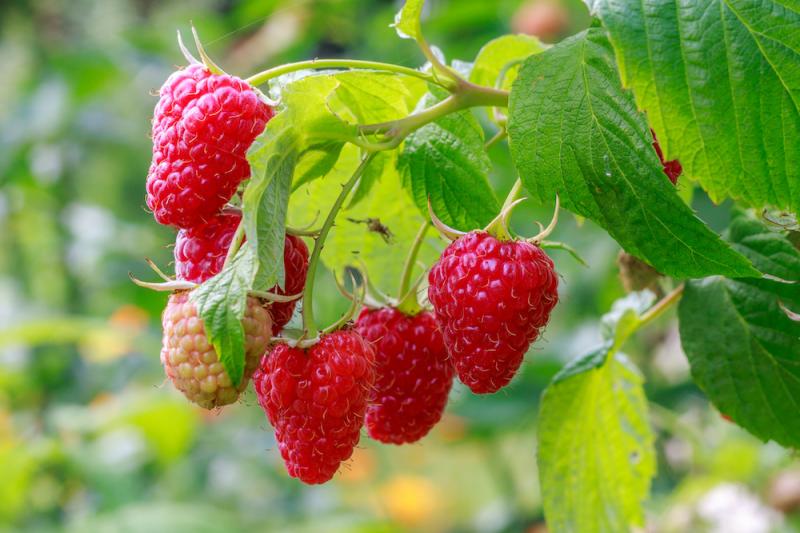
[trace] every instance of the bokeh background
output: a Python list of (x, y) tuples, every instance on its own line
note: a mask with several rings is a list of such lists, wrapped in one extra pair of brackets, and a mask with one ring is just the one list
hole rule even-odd
[[(175, 0), (3, 0), (0, 4), (0, 531), (104, 531), (545, 532), (535, 457), (537, 410), (541, 391), (560, 367), (599, 341), (600, 316), (623, 291), (616, 268), (617, 244), (594, 226), (563, 215), (555, 237), (576, 247), (592, 266), (584, 268), (559, 251), (552, 252), (562, 276), (561, 302), (542, 341), (536, 343), (514, 385), (493, 396), (476, 397), (456, 385), (444, 421), (421, 443), (400, 448), (380, 446), (365, 437), (352, 459), (327, 486), (306, 487), (286, 476), (267, 421), (250, 391), (239, 404), (211, 414), (192, 407), (166, 382), (159, 362), (160, 314), (167, 296), (133, 286), (127, 273), (150, 279), (145, 256), (169, 269), (173, 231), (157, 225), (144, 208), (144, 181), (150, 159), (149, 130), (156, 89), (182, 59), (174, 35), (196, 25), (210, 54), (229, 72), (245, 76), (268, 66), (315, 57), (368, 58), (416, 66), (422, 61), (412, 42), (398, 40), (389, 25), (399, 4), (389, 0)], [(648, 531), (794, 532), (800, 496), (800, 474), (787, 450), (760, 443), (720, 417), (691, 382), (672, 317), (667, 317), (637, 336), (626, 349), (646, 374), (654, 428), (658, 436), (659, 469), (648, 505)], [(528, 32), (552, 42), (588, 26), (589, 17), (579, 0), (429, 0), (425, 23), (426, 36), (451, 58), (472, 60), (484, 42), (506, 32)], [(346, 306), (333, 287), (329, 273), (322, 272), (318, 303), (321, 323), (334, 321)], [(492, 178), (502, 198), (515, 177), (503, 144), (490, 151), (496, 165)], [(714, 207), (697, 191), (693, 204), (715, 228), (725, 227), (728, 207)], [(514, 215), (518, 230), (534, 232), (534, 219), (549, 220), (550, 212), (525, 206)]]

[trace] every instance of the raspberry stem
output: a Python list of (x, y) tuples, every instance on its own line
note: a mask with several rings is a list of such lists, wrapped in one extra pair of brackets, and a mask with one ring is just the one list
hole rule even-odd
[(303, 337), (307, 339), (313, 339), (317, 337), (319, 331), (314, 320), (313, 309), (313, 293), (316, 269), (324, 243), (338, 213), (347, 197), (361, 176), (374, 155), (374, 152), (368, 152), (362, 158), (360, 163), (349, 180), (342, 185), (342, 190), (337, 197), (322, 226), (315, 240), (313, 249), (309, 260), (306, 283), (303, 295), (303, 311), (302, 311), (304, 331)]
[(245, 236), (244, 218), (241, 219), (233, 236), (224, 261), (223, 264), (223, 270), (231, 262), (240, 248)]
[(316, 69), (359, 69), (392, 72), (422, 79), (426, 81), (447, 88), (440, 80), (431, 74), (413, 68), (387, 63), (362, 60), (340, 59), (314, 59), (277, 66), (255, 74), (244, 80), (249, 84), (255, 86), (261, 85), (284, 74), (301, 70)]
[(416, 235), (405, 261), (400, 283), (398, 294), (399, 302), (397, 308), (406, 315), (413, 315), (418, 313), (421, 309), (416, 296), (416, 292), (413, 288), (409, 291), (412, 276), (417, 257), (425, 236), (429, 227), (428, 221), (425, 221), (420, 228)]

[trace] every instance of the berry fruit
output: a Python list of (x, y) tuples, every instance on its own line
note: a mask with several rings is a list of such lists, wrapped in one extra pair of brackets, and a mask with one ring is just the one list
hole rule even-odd
[(678, 178), (682, 172), (682, 167), (678, 159), (667, 161), (665, 161), (662, 150), (657, 140), (655, 132), (651, 128), (651, 132), (654, 140), (653, 145), (663, 167), (663, 171), (674, 185), (676, 185)]
[(147, 179), (147, 204), (159, 223), (184, 228), (199, 226), (209, 220), (231, 199), (241, 181), (249, 176), (250, 171), (245, 152), (273, 115), (273, 110), (261, 100), (253, 88), (239, 78), (211, 73), (205, 66), (196, 64), (173, 73), (160, 89), (160, 98), (155, 109), (152, 127), (153, 156)]
[(506, 385), (516, 373), (529, 346), (548, 322), (551, 311), (558, 301), (557, 287), (558, 280), (553, 263), (541, 248), (525, 241), (499, 240), (484, 231), (472, 231), (451, 243), (430, 271), (428, 297), (433, 306), (447, 348), (453, 360), (460, 380), (476, 393), (492, 393)]
[[(287, 234), (284, 245), (284, 261), (285, 281), (283, 290), (276, 285), (272, 290), (275, 294), (292, 295), (302, 292), (305, 286), (308, 268), (309, 254), (308, 248), (302, 238)], [(274, 302), (269, 309), (273, 322), (273, 334), (277, 335), (289, 321), (293, 314), (297, 300), (287, 302)]]
[(191, 228), (180, 230), (177, 235), (174, 251), (176, 278), (200, 284), (221, 271), (228, 249), (241, 218), (238, 213), (230, 212), (221, 212), (202, 225)]
[(280, 452), (290, 475), (308, 484), (324, 483), (332, 478), (342, 461), (349, 459), (359, 439), (367, 404), (367, 399), (374, 380), (374, 354), (371, 346), (354, 330), (341, 330), (323, 336), (318, 343), (307, 349), (278, 344), (263, 359), (254, 376), (254, 383), (258, 400), (273, 427)]
[(362, 337), (374, 346), (376, 361), (376, 374), (375, 385), (367, 410), (365, 423), (371, 437), (385, 443), (401, 444), (415, 442), (427, 434), (442, 416), (452, 384), (455, 370), (445, 348), (433, 312), (422, 312), (414, 316), (408, 316), (392, 306), (376, 309), (362, 309), (355, 326)]
[[(203, 225), (194, 228), (179, 230), (174, 251), (176, 278), (200, 284), (221, 271), (228, 248), (241, 218), (240, 214), (233, 212), (222, 212)], [(269, 291), (282, 295), (293, 295), (302, 292), (306, 281), (309, 254), (308, 249), (301, 237), (286, 235), (284, 245), (284, 261), (285, 281), (283, 290), (277, 285)], [(296, 300), (288, 302), (274, 302), (269, 309), (272, 320), (272, 335), (277, 335), (290, 320), (296, 305)]]
[(245, 362), (244, 377), (238, 387), (233, 386), (213, 346), (208, 342), (203, 323), (198, 315), (196, 305), (190, 301), (188, 292), (180, 292), (171, 295), (162, 316), (163, 338), (161, 361), (170, 380), (189, 400), (204, 408), (209, 409), (234, 403), (246, 386), (271, 338), (271, 321), (267, 310), (258, 299), (248, 298), (245, 315), (242, 321), (245, 335)]

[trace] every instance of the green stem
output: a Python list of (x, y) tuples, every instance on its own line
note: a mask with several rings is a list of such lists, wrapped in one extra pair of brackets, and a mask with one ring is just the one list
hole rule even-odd
[(359, 126), (359, 131), (362, 135), (385, 134), (387, 138), (383, 143), (373, 145), (372, 150), (379, 150), (392, 149), (399, 145), (406, 136), (423, 126), (451, 113), (478, 106), (493, 106), (506, 107), (508, 102), (508, 92), (464, 82), (457, 91), (438, 103), (422, 111), (397, 120)]
[(684, 290), (684, 285), (681, 284), (658, 302), (642, 315), (637, 329), (638, 329), (648, 324), (660, 316), (674, 304), (680, 300)]
[(507, 130), (504, 128), (498, 131), (495, 135), (484, 144), (484, 150), (488, 150), (496, 144), (501, 141), (507, 137)]
[(428, 73), (408, 67), (386, 63), (362, 60), (340, 59), (316, 59), (286, 64), (271, 68), (253, 75), (245, 80), (248, 84), (255, 86), (262, 85), (268, 81), (285, 74), (301, 70), (316, 69), (358, 69), (377, 70), (397, 73), (419, 78), (443, 86), (435, 77)]
[(521, 190), (522, 186), (521, 179), (518, 177), (508, 194), (501, 208), (501, 212), (507, 209), (517, 198)]
[(313, 293), (316, 269), (319, 262), (319, 258), (327, 236), (343, 203), (363, 173), (375, 153), (368, 153), (363, 157), (361, 162), (349, 180), (342, 185), (342, 190), (337, 197), (320, 230), (318, 237), (316, 237), (307, 272), (307, 279), (303, 295), (303, 315), (304, 337), (310, 339), (316, 338), (319, 332), (314, 320), (313, 311)]
[(245, 235), (244, 220), (242, 219), (238, 225), (227, 252), (223, 265), (223, 270), (231, 262), (240, 248), (244, 240)]
[(413, 315), (419, 312), (420, 307), (416, 297), (416, 290), (409, 290), (411, 287), (411, 280), (417, 257), (425, 236), (430, 225), (428, 221), (425, 221), (416, 235), (405, 261), (400, 283), (398, 294), (399, 301), (397, 307), (399, 310), (408, 315)]

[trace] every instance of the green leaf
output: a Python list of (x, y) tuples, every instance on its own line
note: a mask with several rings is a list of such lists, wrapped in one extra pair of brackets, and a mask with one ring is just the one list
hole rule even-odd
[(424, 0), (406, 0), (402, 8), (395, 16), (394, 26), (397, 33), (401, 38), (418, 40), (422, 37), (420, 20), (424, 4)]
[[(384, 164), (374, 178), (381, 186), (372, 188), (371, 192), (339, 213), (322, 253), (321, 258), (326, 267), (340, 275), (345, 266), (360, 268), (362, 264), (366, 266), (371, 282), (380, 289), (391, 294), (397, 292), (405, 256), (416, 234), (424, 220), (401, 185), (401, 181), (394, 164)], [(358, 152), (353, 146), (346, 146), (333, 170), (324, 178), (305, 185), (292, 195), (288, 217), (291, 225), (302, 226), (308, 224), (320, 213), (327, 213), (343, 183), (348, 180), (359, 161)], [(441, 252), (434, 239), (430, 238), (420, 251), (419, 260), (429, 265)], [(364, 221), (368, 218), (376, 218), (390, 229), (392, 236), (388, 243), (380, 234), (370, 231)], [(391, 153), (380, 157), (392, 160)]]
[(395, 120), (407, 116), (427, 90), (427, 84), (421, 79), (389, 73), (365, 71), (348, 71), (332, 75), (338, 83), (335, 93), (337, 101), (330, 104), (339, 116), (345, 116), (360, 124), (367, 124)]
[(552, 531), (599, 532), (628, 532), (631, 525), (641, 525), (643, 521), (642, 503), (647, 497), (651, 480), (655, 472), (654, 440), (647, 421), (647, 406), (640, 373), (625, 357), (612, 351), (612, 342), (575, 360), (557, 375), (544, 393), (540, 413), (538, 462), (543, 501), (548, 526)]
[(601, 29), (593, 28), (566, 40), (551, 48), (526, 60), (513, 86), (510, 98), (509, 139), (513, 159), (528, 192), (542, 202), (552, 202), (557, 192), (566, 208), (601, 225), (629, 252), (644, 260), (666, 275), (682, 278), (720, 274), (732, 276), (758, 276), (757, 272), (745, 258), (730, 248), (687, 207), (662, 171), (644, 116), (636, 110), (632, 96), (622, 89), (608, 41)]
[(499, 88), (509, 90), (517, 76), (521, 63), (515, 63), (535, 53), (542, 52), (546, 48), (537, 38), (522, 34), (515, 35), (505, 35), (490, 41), (482, 47), (476, 58), (471, 72), (470, 79), (473, 83), (484, 86), (495, 87), (500, 74), (505, 70), (502, 83)]
[(607, 0), (593, 0), (588, 3), (607, 29), (616, 52), (622, 79), (634, 92), (639, 107), (645, 110), (668, 159), (680, 158), (685, 175), (700, 182), (717, 203), (729, 196), (759, 207), (771, 204), (800, 212), (800, 68), (800, 5), (796, 2), (741, 0), (708, 0), (700, 2), (677, 2), (673, 0), (654, 0), (646, 2), (622, 2)]
[(263, 134), (257, 138), (248, 152), (248, 159), (251, 169), (251, 179), (243, 194), (243, 217), (247, 239), (254, 249), (258, 251), (258, 266), (252, 289), (268, 290), (276, 284), (283, 282), (283, 251), (285, 235), (285, 223), (288, 198), (297, 159), (298, 146), (300, 141), (293, 126), (292, 114), (285, 112), (273, 118), (268, 124)]
[[(498, 214), (499, 206), (488, 181), (488, 174), (492, 164), (484, 148), (484, 132), (470, 111), (461, 111), (446, 116), (415, 131), (405, 141), (398, 162), (404, 185), (410, 192), (418, 208), (427, 218), (429, 198), (436, 215), (447, 224), (457, 228), (469, 230), (484, 226)], [(420, 107), (428, 107), (441, 100), (429, 93), (421, 100)]]
[(641, 324), (641, 315), (655, 303), (655, 294), (648, 290), (633, 292), (614, 302), (610, 311), (602, 317), (602, 331), (604, 339), (612, 341), (615, 348), (619, 348)]
[(307, 147), (299, 155), (292, 183), (292, 191), (306, 183), (312, 181), (325, 175), (329, 172), (338, 159), (344, 143), (337, 141), (323, 141)]
[(190, 293), (190, 298), (196, 305), (208, 339), (215, 349), (220, 361), (235, 387), (240, 384), (244, 374), (245, 350), (245, 341), (244, 330), (241, 322), (246, 308), (247, 295), (257, 268), (257, 261), (250, 242), (245, 242), (233, 260), (218, 274), (205, 282)]
[(781, 279), (729, 279), (713, 277), (687, 283), (679, 308), (681, 342), (690, 362), (694, 379), (720, 411), (760, 438), (793, 447), (800, 447), (800, 323), (793, 322), (781, 308), (781, 302), (790, 309), (800, 309), (800, 254), (782, 234), (771, 231), (760, 222), (742, 212), (737, 212), (730, 229), (730, 235), (735, 247), (750, 258), (756, 266), (768, 274)]

